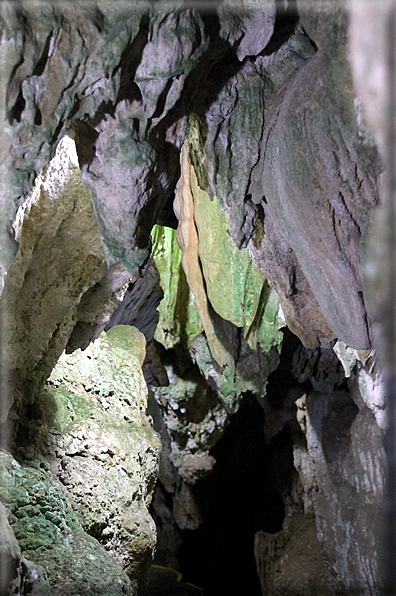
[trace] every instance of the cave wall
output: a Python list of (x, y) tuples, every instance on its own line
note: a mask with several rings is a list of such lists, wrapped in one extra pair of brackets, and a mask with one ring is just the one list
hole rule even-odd
[[(13, 581), (22, 594), (29, 590), (27, 577), (36, 575), (43, 591), (53, 589), (56, 565), (37, 572), (34, 550), (17, 544), (12, 536), (22, 506), (14, 498), (15, 476), (43, 483), (45, 494), (56, 494), (54, 510), (61, 510), (77, 541), (87, 541), (100, 562), (110, 552), (109, 569), (126, 594), (144, 584), (156, 534), (147, 512), (157, 472), (159, 476), (152, 512), (158, 526), (158, 560), (179, 570), (182, 564), (181, 546), (194, 543), (193, 532), (207, 541), (219, 511), (204, 500), (205, 483), (214, 494), (222, 468), (222, 442), (243, 433), (243, 411), (260, 420), (268, 478), (284, 509), (277, 526), (258, 525), (252, 530), (250, 567), (258, 568), (254, 586), (265, 594), (285, 594), (299, 582), (306, 593), (379, 594), (378, 541), (384, 467), (382, 440), (385, 423), (383, 391), (363, 285), (362, 252), (378, 198), (378, 179), (383, 167), (376, 145), (367, 129), (354, 88), (348, 54), (348, 12), (343, 0), (325, 3), (263, 1), (219, 2), (213, 10), (179, 1), (51, 3), (23, 1), (1, 3), (0, 213), (1, 421), (3, 471), (13, 489), (3, 497), (9, 516), (1, 522), (8, 537), (3, 550), (14, 567)], [(162, 454), (144, 416), (146, 396), (139, 406), (140, 438), (121, 450), (140, 465), (123, 479), (123, 456), (91, 447), (89, 437), (70, 434), (69, 422), (58, 429), (60, 443), (69, 441), (74, 450), (60, 455), (61, 443), (46, 452), (42, 445), (30, 455), (23, 438), (35, 425), (51, 433), (43, 406), (55, 365), (79, 367), (90, 351), (119, 325), (135, 326), (149, 341), (143, 367), (148, 388), (149, 411), (162, 442)], [(130, 422), (118, 390), (100, 388), (80, 423), (107, 428), (103, 415)], [(84, 492), (93, 477), (112, 473), (112, 484), (122, 483), (115, 522), (107, 488), (100, 503), (84, 501)], [(91, 400), (86, 381), (71, 381), (62, 368), (58, 410), (74, 408), (73, 400)], [(268, 495), (260, 494), (255, 505), (260, 517)], [(151, 447), (143, 455), (138, 444), (150, 435)], [(127, 349), (143, 353), (136, 335)], [(312, 569), (293, 578), (294, 570)]]
[[(382, 168), (375, 146), (359, 131), (351, 73), (347, 57), (347, 11), (341, 1), (314, 11), (290, 2), (286, 8), (269, 0), (261, 6), (246, 1), (236, 12), (232, 2), (223, 2), (215, 13), (183, 8), (183, 4), (137, 2), (132, 8), (124, 2), (71, 4), (66, 10), (56, 3), (50, 12), (43, 3), (5, 3), (2, 9), (3, 93), (2, 120), (6, 125), (2, 165), (4, 172), (2, 271), (7, 270), (18, 247), (9, 229), (19, 205), (24, 202), (37, 174), (53, 155), (58, 141), (73, 129), (85, 184), (90, 188), (108, 265), (121, 261), (133, 274), (148, 258), (152, 225), (164, 218), (173, 221), (169, 208), (180, 172), (179, 151), (188, 131), (188, 114), (196, 114), (203, 128), (197, 175), (201, 189), (216, 197), (230, 217), (230, 233), (238, 247), (247, 246), (253, 237), (255, 259), (279, 294), (288, 322), (309, 348), (335, 337), (358, 349), (371, 347), (362, 293), (362, 277), (359, 246), (370, 218), (370, 207), (377, 202), (376, 179)], [(266, 234), (258, 233), (260, 220)]]
[(4, 538), (2, 553), (9, 551), (8, 560), (2, 559), (2, 573), (11, 583), (10, 588), (4, 579), (2, 594), (88, 594), (99, 593), (112, 595), (135, 594), (144, 582), (156, 542), (155, 525), (148, 511), (157, 476), (160, 443), (146, 416), (147, 390), (141, 368), (145, 351), (145, 337), (132, 326), (118, 326), (103, 334), (83, 352), (76, 350), (70, 355), (62, 355), (47, 382), (32, 404), (26, 403), (19, 413), (18, 428), (13, 437), (13, 445), (1, 450), (1, 496), (8, 533)]
[(163, 449), (152, 512), (159, 531), (155, 564), (177, 569), (193, 583), (202, 586), (205, 594), (215, 594), (224, 589), (230, 594), (239, 594), (244, 584), (254, 594), (261, 592), (248, 573), (255, 559), (263, 595), (304, 594), (380, 594), (381, 508), (385, 472), (383, 444), (384, 411), (383, 384), (371, 352), (356, 354), (351, 350), (341, 359), (340, 347), (307, 349), (287, 330), (285, 334), (278, 367), (268, 375), (266, 386), (260, 396), (248, 391), (242, 395), (237, 412), (229, 414), (206, 393), (202, 388), (191, 403), (191, 391), (180, 390), (182, 384), (191, 384), (198, 372), (181, 352), (157, 350), (165, 369), (163, 377), (145, 374), (153, 397), (150, 407), (155, 429), (161, 434)]

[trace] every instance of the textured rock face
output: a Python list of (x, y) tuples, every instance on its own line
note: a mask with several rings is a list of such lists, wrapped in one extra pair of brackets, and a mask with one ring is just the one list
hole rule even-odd
[(210, 385), (214, 389), (229, 411), (237, 409), (242, 394), (250, 391), (258, 396), (264, 396), (267, 376), (277, 367), (284, 320), (278, 298), (254, 264), (247, 249), (238, 250), (227, 232), (227, 217), (215, 199), (211, 202), (208, 195), (199, 187), (190, 159), (197, 157), (192, 146), (197, 138), (197, 129), (192, 125), (188, 139), (190, 147), (183, 145), (182, 156), (184, 172), (179, 183), (176, 197), (179, 226), (177, 232), (181, 249), (176, 241), (176, 234), (173, 230), (160, 227), (156, 228), (153, 235), (153, 256), (158, 268), (165, 297), (160, 307), (160, 315), (155, 337), (167, 349), (174, 348), (189, 353)]
[[(381, 522), (379, 506), (383, 496), (384, 460), (383, 454), (378, 448), (381, 444), (382, 436), (368, 408), (364, 408), (359, 412), (349, 395), (341, 392), (335, 392), (331, 395), (312, 393), (307, 401), (307, 441), (314, 481), (314, 499), (318, 537), (330, 566), (338, 576), (341, 585), (346, 587), (351, 593), (374, 594), (380, 593), (378, 558), (379, 537), (377, 530)], [(364, 503), (364, 507), (352, 508), (346, 504), (353, 502), (354, 494), (358, 494)], [(318, 487), (327, 486), (326, 493)]]
[[(364, 594), (379, 594), (381, 590), (379, 576), (378, 561), (381, 520), (381, 505), (383, 496), (384, 470), (383, 433), (377, 421), (383, 412), (375, 398), (381, 391), (381, 387), (374, 388), (374, 382), (368, 390), (365, 379), (375, 377), (373, 373), (374, 361), (366, 353), (366, 359), (353, 361), (348, 373), (348, 391), (339, 389), (342, 372), (333, 364), (333, 374), (316, 374), (316, 383), (311, 376), (315, 367), (324, 372), (327, 367), (324, 361), (300, 363), (300, 380), (310, 378), (314, 391), (301, 397), (297, 402), (298, 411), (297, 418), (306, 437), (308, 456), (304, 462), (310, 472), (311, 496), (315, 513), (317, 533), (325, 559), (339, 582), (339, 589)], [(357, 493), (359, 497), (360, 506), (350, 507)], [(331, 362), (331, 351), (324, 355)], [(369, 393), (371, 401), (367, 399)]]
[[(315, 41), (319, 47), (317, 53), (292, 75), (280, 102), (274, 98), (267, 120), (268, 134), (264, 134), (265, 147), (257, 166), (265, 195), (264, 214), (273, 224), (270, 228), (272, 245), (276, 244), (274, 236), (279, 234), (282, 244), (291, 248), (301, 269), (302, 277), (301, 282), (296, 275), (296, 286), (301, 283), (319, 304), (323, 316), (329, 328), (329, 338), (336, 336), (355, 348), (367, 348), (370, 344), (368, 329), (363, 326), (364, 306), (362, 299), (363, 284), (359, 251), (355, 250), (368, 223), (367, 213), (370, 204), (377, 202), (374, 176), (379, 173), (379, 166), (367, 155), (368, 149), (362, 146), (354, 120), (353, 94), (347, 91), (353, 88), (345, 57), (345, 27), (342, 14), (328, 15), (337, 31), (338, 52), (329, 60), (331, 37), (320, 30)], [(318, 338), (324, 335), (322, 329), (318, 329)], [(312, 230), (312, 234), (305, 234), (307, 227)], [(342, 304), (335, 298), (343, 295)], [(333, 83), (337, 76), (338, 87)]]
[(3, 504), (0, 504), (0, 521), (1, 535), (0, 544), (1, 576), (1, 581), (0, 585), (1, 593), (7, 593), (10, 587), (15, 590), (15, 584), (20, 583), (20, 568), (19, 570), (21, 555), (20, 548), (8, 521), (6, 513), (6, 509)]
[[(309, 348), (337, 337), (355, 348), (369, 348), (370, 341), (362, 295), (360, 244), (369, 218), (370, 206), (376, 202), (375, 180), (381, 168), (375, 148), (360, 132), (356, 122), (350, 71), (346, 56), (346, 13), (342, 3), (313, 19), (302, 5), (300, 22), (298, 13), (269, 1), (260, 6), (250, 1), (237, 9), (232, 2), (224, 3), (212, 17), (193, 9), (184, 10), (182, 4), (116, 3), (70, 4), (65, 12), (60, 4), (51, 11), (28, 3), (19, 11), (12, 2), (3, 4), (3, 86), (8, 88), (2, 119), (9, 121), (4, 152), (3, 169), (15, 169), (4, 190), (5, 227), (11, 223), (35, 176), (52, 155), (56, 142), (73, 126), (84, 182), (91, 190), (108, 264), (122, 261), (132, 273), (148, 259), (151, 227), (156, 222), (175, 222), (169, 206), (179, 177), (179, 151), (189, 129), (186, 114), (196, 113), (202, 128), (204, 167), (196, 173), (201, 189), (215, 195), (230, 217), (230, 233), (239, 247), (247, 245), (254, 235), (255, 259), (279, 294), (289, 324)], [(8, 269), (16, 245), (4, 228), (2, 269)]]
[[(137, 594), (121, 567), (111, 560), (99, 543), (84, 531), (75, 513), (71, 510), (61, 489), (54, 483), (49, 470), (43, 460), (41, 468), (28, 465), (21, 465), (8, 453), (1, 451), (1, 495), (9, 520), (9, 526), (12, 530), (11, 539), (15, 544), (16, 539), (23, 554), (40, 562), (36, 564), (24, 558), (16, 558), (17, 554), (13, 555), (20, 564), (20, 571), (15, 574), (13, 586), (16, 595), (32, 594), (49, 595), (55, 593), (63, 595), (101, 593), (116, 596)], [(104, 567), (108, 572), (103, 574)]]
[[(20, 421), (19, 456), (25, 458), (22, 466), (6, 453), (2, 452), (2, 500), (9, 511), (10, 522), (23, 556), (38, 562), (44, 569), (48, 588), (62, 594), (92, 594), (100, 591), (104, 594), (132, 594), (145, 577), (155, 544), (155, 524), (147, 511), (158, 472), (159, 440), (152, 430), (146, 416), (147, 392), (141, 369), (145, 351), (145, 338), (139, 331), (129, 326), (117, 326), (101, 336), (83, 352), (77, 350), (71, 355), (62, 355), (46, 386), (34, 403), (29, 420)], [(109, 571), (107, 579), (101, 572), (104, 568)]]
[(295, 593), (297, 585), (300, 594), (321, 595), (332, 596), (337, 594), (337, 584), (324, 564), (317, 541), (314, 517), (308, 518), (300, 514), (286, 519), (281, 532), (273, 534), (258, 532), (255, 537), (255, 553), (258, 574), (260, 578), (262, 595), (281, 596)]
[(124, 293), (123, 287), (130, 278), (130, 274), (118, 264), (108, 270), (99, 236), (90, 193), (82, 185), (74, 142), (66, 137), (59, 146), (55, 157), (38, 179), (32, 194), (18, 212), (14, 227), (19, 248), (12, 265), (8, 271), (0, 301), (0, 314), (2, 327), (1, 356), (2, 405), (1, 422), (5, 421), (9, 408), (15, 400), (16, 410), (25, 401), (32, 401), (63, 351), (76, 324), (81, 332), (73, 334), (74, 347), (84, 346), (100, 332)]
[[(239, 415), (240, 404), (258, 403), (269, 450), (278, 497), (260, 494), (253, 506), (261, 519), (272, 498), (279, 508), (274, 526), (252, 524), (243, 546), (253, 556), (253, 542), (263, 593), (278, 594), (295, 586), (294, 570), (306, 567), (297, 580), (306, 592), (319, 585), (321, 592), (379, 594), (377, 542), (383, 473), (382, 437), (384, 406), (379, 373), (364, 350), (371, 347), (371, 329), (365, 308), (360, 251), (377, 197), (376, 182), (382, 167), (373, 140), (366, 134), (347, 59), (347, 14), (343, 0), (332, 3), (290, 3), (223, 0), (211, 14), (182, 2), (48, 2), (1, 2), (0, 77), (0, 179), (1, 375), (3, 435), (25, 459), (20, 465), (8, 453), (2, 455), (7, 483), (4, 551), (11, 562), (12, 581), (28, 594), (36, 575), (44, 592), (68, 573), (61, 560), (80, 561), (85, 570), (62, 584), (66, 593), (105, 593), (133, 593), (122, 567), (138, 582), (144, 574), (156, 538), (147, 510), (154, 481), (157, 443), (140, 412), (146, 396), (138, 373), (142, 401), (133, 415), (120, 379), (107, 339), (86, 348), (105, 326), (132, 322), (152, 340), (144, 369), (150, 388), (152, 416), (164, 444), (154, 510), (162, 528), (159, 549), (169, 563), (178, 566), (178, 547), (193, 528), (217, 544), (208, 519), (223, 520), (225, 529), (236, 516), (206, 502), (199, 487), (220, 487), (221, 438)], [(35, 568), (35, 549), (23, 542), (20, 554), (12, 537), (31, 539), (37, 521), (39, 539), (51, 546)], [(38, 174), (54, 154), (59, 140), (69, 133), (75, 140), (83, 187), (75, 154), (71, 162), (62, 145), (28, 197)], [(283, 312), (289, 327), (302, 341), (285, 368), (287, 345), (282, 338)], [(250, 455), (236, 438), (229, 451), (248, 460)], [(45, 390), (41, 388), (64, 349), (72, 355), (64, 356)], [(108, 364), (94, 365), (99, 344), (108, 356)], [(22, 484), (28, 486), (26, 504), (17, 503)], [(35, 443), (42, 440), (51, 469)], [(44, 496), (40, 504), (35, 491), (39, 482)], [(109, 584), (103, 585), (102, 568), (108, 569)], [(335, 341), (343, 369), (330, 347)], [(127, 287), (126, 299), (112, 316)], [(105, 547), (117, 560), (106, 558)], [(165, 297), (155, 314), (163, 290)]]
[(147, 509), (157, 477), (157, 464), (160, 445), (145, 415), (147, 404), (147, 390), (141, 370), (145, 352), (145, 339), (139, 331), (129, 326), (116, 326), (82, 352), (78, 350), (69, 356), (62, 356), (49, 378), (49, 387), (41, 397), (43, 410), (55, 410), (55, 420), (51, 423), (50, 436), (56, 456), (56, 474), (69, 495), (86, 531), (97, 538), (122, 566), (131, 578), (139, 580), (144, 576), (155, 545), (155, 527)]
[(222, 435), (228, 422), (228, 416), (224, 407), (195, 368), (185, 371), (176, 370), (171, 364), (166, 368), (169, 381), (167, 386), (152, 387), (153, 397), (150, 404), (150, 412), (153, 417), (155, 427), (161, 434), (162, 448), (159, 478), (166, 492), (173, 497), (173, 515), (180, 530), (197, 529), (203, 520), (191, 494), (191, 490), (198, 480), (211, 472), (216, 462), (215, 458), (211, 455), (211, 450)]
[[(384, 474), (383, 432), (377, 424), (378, 402), (363, 400), (363, 389), (368, 386), (358, 381), (361, 372), (375, 379), (372, 355), (360, 353), (360, 360), (350, 354), (350, 368), (343, 369), (331, 349), (308, 350), (294, 343), (285, 343), (280, 367), (269, 379), (265, 409), (265, 433), (270, 445), (277, 445), (276, 473), (285, 506), (285, 517), (281, 531), (275, 534), (260, 530), (255, 537), (255, 553), (263, 594), (274, 595), (293, 592), (294, 581), (308, 594), (382, 594), (378, 566)], [(289, 433), (289, 468), (285, 470), (285, 454), (280, 442), (287, 429)], [(377, 386), (375, 392), (369, 389), (370, 396), (374, 398), (381, 388)]]
[(134, 326), (143, 333), (148, 343), (153, 339), (159, 319), (158, 307), (164, 296), (160, 283), (160, 277), (158, 271), (152, 258), (150, 258), (144, 270), (144, 274), (135, 281), (129, 285), (122, 301), (112, 315), (105, 328), (106, 331), (116, 325), (130, 325)]

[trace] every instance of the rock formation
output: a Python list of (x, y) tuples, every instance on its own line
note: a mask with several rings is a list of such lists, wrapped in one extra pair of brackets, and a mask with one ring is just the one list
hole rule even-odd
[(383, 164), (356, 95), (348, 54), (349, 29), (356, 46), (356, 28), (349, 28), (346, 0), (318, 3), (297, 0), (220, 0), (209, 7), (201, 2), (78, 0), (66, 3), (21, 0), (0, 3), (0, 76), (0, 316), (1, 562), (0, 594), (157, 594), (161, 581), (168, 582), (161, 593), (220, 594), (306, 595), (380, 594), (379, 533), (385, 462), (382, 444), (386, 421), (381, 372), (373, 346), (373, 330), (366, 304), (363, 267), (370, 226), (379, 200), (378, 184)]

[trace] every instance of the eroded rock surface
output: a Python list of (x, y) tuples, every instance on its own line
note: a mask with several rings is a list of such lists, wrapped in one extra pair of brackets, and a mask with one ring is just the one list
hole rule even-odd
[[(316, 384), (311, 380), (314, 390), (297, 402), (299, 423), (306, 436), (308, 456), (306, 464), (311, 473), (312, 488), (311, 497), (315, 511), (318, 540), (327, 563), (340, 584), (340, 589), (363, 594), (377, 594), (381, 592), (378, 564), (385, 461), (383, 447), (383, 432), (377, 421), (373, 404), (366, 404), (368, 396), (375, 402), (374, 386), (360, 385), (366, 394), (364, 400), (360, 391), (358, 378), (352, 374), (343, 390), (340, 382), (342, 374), (334, 361), (332, 373), (323, 375), (325, 361), (315, 363), (316, 374), (308, 361), (308, 366), (302, 366), (302, 375), (310, 377), (314, 374), (318, 380)], [(350, 507), (357, 493), (363, 497), (358, 506)], [(331, 362), (331, 351), (323, 355)]]
[(52, 410), (55, 420), (51, 422), (50, 437), (56, 458), (56, 474), (69, 495), (86, 531), (98, 539), (127, 572), (129, 576), (140, 581), (147, 571), (155, 544), (155, 528), (148, 509), (157, 475), (158, 458), (160, 445), (146, 417), (147, 391), (141, 369), (145, 352), (145, 339), (139, 331), (130, 326), (116, 326), (86, 349), (61, 358), (51, 375), (46, 392), (40, 396), (40, 408)]
[(284, 6), (269, 0), (260, 6), (247, 0), (237, 9), (233, 2), (224, 3), (212, 15), (177, 4), (108, 2), (56, 5), (49, 12), (44, 4), (24, 3), (20, 10), (12, 3), (4, 3), (2, 50), (4, 54), (3, 85), (7, 90), (1, 116), (9, 132), (4, 132), (3, 169), (11, 172), (4, 189), (3, 270), (8, 269), (17, 246), (7, 231), (37, 174), (53, 154), (58, 140), (73, 127), (84, 182), (91, 190), (108, 265), (121, 261), (133, 275), (149, 256), (150, 232), (154, 223), (175, 222), (170, 203), (180, 174), (179, 153), (189, 129), (187, 115), (194, 113), (201, 125), (202, 151), (193, 162), (201, 189), (216, 197), (230, 217), (230, 233), (239, 248), (255, 237), (253, 255), (279, 296), (289, 324), (309, 348), (336, 337), (354, 348), (369, 348), (370, 340), (362, 292), (360, 244), (364, 238), (372, 204), (377, 202), (376, 179), (382, 167), (374, 145), (361, 131), (356, 120), (352, 80), (346, 54), (347, 33), (345, 4), (339, 1), (331, 11), (320, 6), (314, 19), (302, 4)]
[(284, 526), (281, 532), (273, 534), (258, 532), (255, 536), (255, 552), (258, 573), (261, 582), (262, 594), (266, 596), (281, 596), (295, 593), (296, 585), (301, 594), (308, 594), (312, 596), (334, 596), (343, 592), (337, 590), (337, 582), (331, 575), (323, 560), (317, 539), (314, 517), (306, 517), (298, 514), (285, 519)]
[(197, 364), (203, 375), (230, 412), (235, 411), (243, 394), (249, 391), (259, 396), (264, 396), (267, 377), (278, 365), (284, 320), (277, 296), (254, 264), (247, 249), (238, 250), (227, 232), (228, 219), (215, 199), (211, 202), (208, 194), (199, 187), (190, 158), (193, 162), (194, 152), (192, 146), (198, 133), (193, 120), (192, 129), (188, 138), (190, 145), (183, 145), (184, 172), (177, 191), (178, 237), (182, 235), (179, 248), (174, 230), (156, 226), (153, 235), (153, 256), (160, 274), (161, 284), (165, 297), (159, 308), (159, 320), (155, 337), (164, 347), (178, 350)]
[[(161, 542), (162, 555), (177, 568), (182, 533), (198, 528), (211, 538), (210, 519), (230, 525), (225, 510), (207, 503), (197, 486), (219, 487), (221, 441), (230, 418), (238, 419), (240, 404), (249, 404), (263, 427), (254, 431), (268, 443), (278, 495), (267, 496), (277, 512), (273, 527), (255, 502), (266, 522), (244, 537), (251, 556), (256, 529), (256, 552), (263, 592), (291, 589), (293, 579), (284, 561), (292, 559), (291, 569), (313, 565), (314, 572), (300, 578), (305, 590), (312, 590), (316, 572), (324, 587), (328, 571), (337, 577), (337, 590), (379, 594), (377, 535), (383, 476), (382, 435), (385, 420), (380, 376), (373, 361), (354, 351), (371, 348), (372, 335), (365, 305), (361, 259), (382, 165), (355, 96), (347, 55), (347, 14), (344, 0), (332, 3), (290, 2), (222, 1), (212, 13), (180, 2), (29, 2), (1, 2), (0, 143), (0, 237), (2, 402), (1, 421), (8, 420), (2, 439), (12, 439), (25, 460), (21, 464), (5, 453), (5, 474), (12, 489), (27, 485), (28, 502), (20, 505), (7, 492), (8, 524), (18, 539), (40, 522), (38, 537), (51, 545), (36, 576), (53, 586), (68, 570), (58, 561), (80, 557), (85, 571), (64, 583), (66, 592), (89, 594), (88, 582), (102, 593), (133, 590), (121, 568), (139, 582), (154, 547), (154, 528), (146, 512), (155, 476), (156, 441), (143, 416), (145, 393), (139, 376), (143, 398), (134, 415), (116, 376), (104, 383), (88, 356), (109, 339), (87, 347), (107, 323), (137, 323), (151, 341), (162, 284), (163, 293), (155, 336), (145, 364), (157, 425), (164, 447), (156, 498), (158, 519), (172, 536), (168, 552)], [(67, 132), (74, 137), (85, 189), (74, 156), (72, 165), (51, 163), (29, 198), (34, 182)], [(24, 549), (36, 557), (26, 542), (20, 557), (10, 537), (8, 547), (16, 583), (36, 573), (34, 563), (23, 563)], [(304, 345), (281, 355), (283, 317)], [(44, 509), (52, 494), (56, 516), (42, 509), (36, 517), (36, 484), (42, 482)], [(74, 354), (65, 356), (44, 392), (42, 386), (65, 347)], [(174, 192), (180, 226), (188, 229), (177, 249)], [(335, 339), (342, 348), (343, 369), (332, 351)], [(47, 459), (40, 458), (34, 440), (43, 440)], [(230, 451), (249, 457), (235, 438)], [(262, 562), (275, 544), (271, 567)], [(128, 285), (126, 301), (111, 318)], [(103, 584), (102, 569), (106, 567), (111, 586)], [(117, 557), (119, 565), (107, 556), (99, 543)], [(149, 257), (152, 244), (159, 275)], [(91, 554), (97, 562), (85, 576)], [(215, 559), (223, 564), (219, 548)]]
[(120, 264), (108, 269), (100, 239), (90, 192), (82, 185), (74, 142), (67, 136), (59, 146), (55, 157), (39, 177), (31, 195), (18, 212), (14, 227), (19, 249), (6, 277), (0, 302), (1, 334), (1, 381), (2, 385), (1, 422), (6, 421), (8, 410), (15, 400), (14, 408), (17, 412), (22, 403), (34, 399), (68, 342), (75, 325), (86, 325), (82, 334), (75, 333), (72, 339), (74, 347), (84, 346), (102, 330), (115, 307), (123, 297), (130, 275)]
[[(84, 531), (76, 514), (70, 507), (61, 488), (54, 481), (44, 459), (40, 466), (22, 465), (7, 452), (0, 451), (1, 480), (1, 497), (6, 509), (11, 527), (23, 555), (37, 561), (29, 565), (27, 560), (20, 559), (21, 571), (20, 577), (14, 583), (15, 594), (21, 595), (29, 593), (48, 595), (55, 593), (63, 596), (79, 594), (90, 595), (99, 592), (113, 596), (120, 596), (126, 594), (130, 596), (137, 594), (121, 567), (111, 560), (108, 555), (98, 542)], [(102, 574), (105, 567), (107, 574)]]
[(17, 441), (20, 464), (4, 452), (4, 468), (2, 478), (5, 488), (1, 498), (12, 514), (10, 521), (23, 556), (40, 564), (44, 569), (51, 589), (63, 594), (92, 594), (100, 591), (104, 594), (131, 593), (146, 577), (156, 540), (155, 526), (148, 510), (157, 476), (160, 444), (146, 416), (147, 390), (141, 368), (145, 353), (145, 338), (139, 331), (130, 326), (117, 326), (101, 336), (83, 352), (79, 350), (61, 357), (46, 385), (31, 407), (29, 416), (21, 417)]

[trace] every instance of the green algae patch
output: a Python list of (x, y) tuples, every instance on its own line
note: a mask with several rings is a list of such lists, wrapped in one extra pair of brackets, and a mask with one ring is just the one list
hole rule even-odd
[(213, 308), (223, 319), (231, 321), (238, 327), (243, 327), (249, 329), (255, 317), (258, 307), (262, 289), (266, 282), (262, 275), (254, 264), (247, 249), (238, 249), (227, 231), (229, 226), (228, 216), (222, 209), (215, 196), (212, 201), (208, 194), (199, 187), (194, 173), (192, 173), (192, 191), (194, 199), (194, 215), (199, 238), (199, 254), (206, 285), (208, 297)]
[[(280, 329), (285, 323), (280, 307), (279, 299), (275, 291), (270, 288), (267, 281), (255, 264), (247, 248), (238, 249), (229, 232), (229, 215), (222, 209), (221, 202), (215, 197), (211, 198), (206, 190), (207, 180), (203, 172), (206, 162), (201, 138), (202, 132), (198, 118), (193, 115), (190, 119), (190, 128), (187, 142), (191, 166), (191, 190), (194, 202), (194, 217), (199, 239), (199, 256), (204, 277), (207, 295), (212, 307), (222, 318), (231, 322), (236, 326), (244, 329), (244, 335), (252, 349), (256, 349), (258, 343), (264, 351), (268, 352), (272, 346), (280, 347), (283, 337)], [(199, 169), (199, 176), (195, 174), (194, 163)]]
[[(35, 417), (28, 423), (29, 467), (14, 466), (15, 470), (4, 485), (9, 493), (1, 495), (11, 508), (16, 519), (13, 529), (22, 550), (30, 560), (39, 562), (49, 574), (59, 574), (59, 582), (66, 585), (73, 576), (70, 592), (60, 590), (58, 594), (133, 594), (132, 587), (141, 583), (151, 562), (156, 539), (155, 525), (148, 511), (158, 473), (158, 466), (161, 444), (146, 414), (148, 392), (141, 366), (145, 352), (145, 338), (138, 330), (128, 326), (118, 326), (103, 334), (84, 350), (62, 355), (34, 404)], [(102, 569), (110, 569), (109, 581), (118, 576), (114, 589), (105, 582)], [(92, 558), (92, 572), (87, 581), (92, 583), (92, 590), (85, 585), (86, 566)], [(70, 548), (80, 554), (81, 562), (69, 555)], [(133, 583), (123, 591), (123, 582), (127, 575)]]
[(265, 283), (262, 290), (255, 318), (250, 327), (245, 336), (251, 349), (257, 349), (258, 344), (264, 352), (269, 352), (272, 347), (276, 347), (280, 353), (283, 340), (283, 333), (281, 329), (286, 326), (285, 320), (277, 293)]
[(109, 557), (98, 541), (84, 531), (75, 512), (70, 508), (62, 488), (54, 483), (50, 471), (25, 464), (21, 464), (5, 451), (0, 451), (0, 497), (6, 509), (8, 519), (15, 537), (18, 541), (22, 556), (37, 563), (44, 576), (40, 582), (37, 593), (44, 595), (66, 596), (104, 594), (108, 596), (137, 595), (137, 591), (115, 560)]
[[(201, 196), (198, 200), (201, 224), (204, 241), (200, 245), (200, 255), (209, 299), (214, 309), (223, 318), (229, 320), (239, 327), (244, 327), (244, 334), (251, 348), (256, 350), (258, 343), (266, 353), (275, 345), (279, 350), (284, 336), (280, 330), (285, 324), (277, 294), (268, 284), (253, 262), (248, 249), (238, 249), (226, 230), (228, 218), (216, 200), (211, 201), (208, 195), (202, 191), (196, 191)], [(159, 306), (159, 321), (154, 338), (168, 349), (175, 347), (179, 343), (189, 346), (191, 342), (203, 329), (193, 295), (188, 285), (181, 263), (181, 250), (177, 241), (175, 229), (155, 225), (152, 233), (153, 243), (152, 255), (160, 275), (164, 297)], [(205, 221), (210, 217), (212, 211), (217, 215), (212, 220), (211, 229), (205, 228)], [(214, 224), (217, 220), (222, 222), (216, 233)], [(221, 242), (217, 239), (221, 236)]]
[[(152, 254), (160, 276), (164, 297), (159, 307), (159, 321), (154, 338), (168, 350), (177, 346), (187, 348), (205, 378), (211, 385), (229, 411), (235, 411), (243, 394), (249, 391), (261, 396), (265, 394), (267, 377), (277, 365), (283, 337), (281, 329), (285, 323), (278, 296), (260, 272), (247, 248), (239, 249), (229, 233), (229, 216), (221, 207), (224, 202), (208, 195), (207, 163), (202, 140), (203, 129), (198, 118), (192, 115), (188, 137), (182, 149), (182, 172), (176, 192), (175, 211), (179, 221), (178, 233), (172, 229), (155, 225), (152, 234)], [(236, 336), (242, 339), (242, 347), (235, 350)], [(228, 339), (236, 333), (234, 346)], [(183, 208), (188, 202), (188, 210)]]
[(190, 289), (181, 263), (182, 253), (177, 241), (176, 230), (156, 225), (153, 229), (152, 236), (153, 244), (152, 253), (155, 263), (160, 274), (161, 286), (164, 292), (164, 297), (159, 306), (159, 321), (154, 338), (168, 349), (172, 348), (180, 343), (188, 346), (193, 338), (201, 332), (203, 328), (195, 302), (194, 296)]

